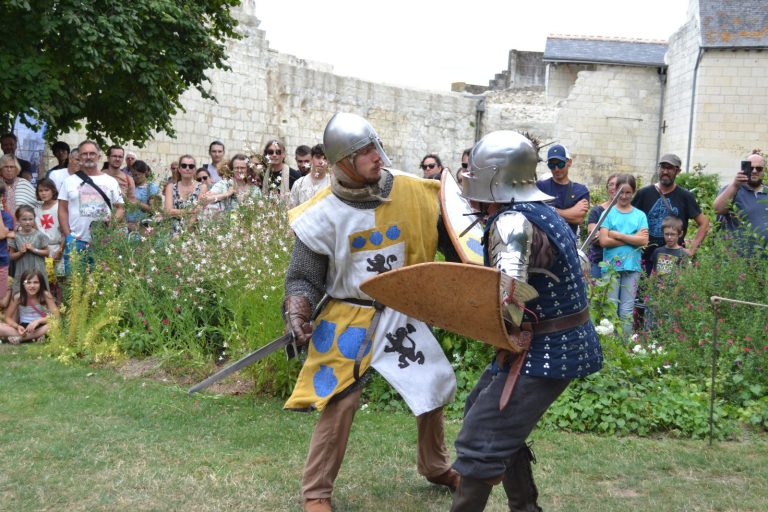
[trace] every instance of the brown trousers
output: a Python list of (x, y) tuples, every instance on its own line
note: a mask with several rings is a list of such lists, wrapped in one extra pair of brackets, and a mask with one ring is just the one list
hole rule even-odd
[[(359, 388), (343, 398), (331, 402), (322, 412), (311, 439), (308, 456), (305, 464), (302, 485), (302, 494), (305, 499), (331, 498), (334, 483), (343, 460), (353, 420), (359, 405), (362, 389)], [(442, 407), (416, 417), (418, 435), (417, 458), (417, 469), (420, 474), (428, 478), (434, 478), (446, 472), (451, 466), (449, 454), (444, 441), (444, 428), (443, 409)]]

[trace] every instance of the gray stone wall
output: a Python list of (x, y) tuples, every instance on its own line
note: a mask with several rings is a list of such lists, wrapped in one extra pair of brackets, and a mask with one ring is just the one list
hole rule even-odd
[[(664, 116), (666, 130), (662, 137), (662, 152), (674, 152), (683, 159), (683, 166), (692, 170), (696, 164), (705, 165), (705, 172), (718, 174), (722, 183), (730, 181), (737, 170), (740, 161), (755, 148), (767, 149), (768, 127), (762, 120), (768, 112), (768, 91), (764, 85), (768, 75), (768, 56), (764, 51), (748, 50), (707, 50), (702, 54), (696, 77), (692, 131), (690, 127), (694, 72), (699, 52), (699, 23), (697, 2), (691, 2), (688, 22), (671, 37), (667, 54), (669, 73)], [(685, 161), (690, 138), (690, 162)]]
[[(668, 71), (663, 118), (664, 130), (662, 134), (661, 154), (676, 153), (683, 161), (683, 168), (689, 165), (686, 159), (690, 114), (693, 73), (697, 57), (699, 45), (699, 27), (698, 18), (690, 20), (674, 34), (670, 37), (666, 59), (668, 67)], [(696, 163), (696, 159), (692, 158), (692, 163)]]
[(647, 180), (654, 171), (661, 98), (661, 86), (656, 68), (646, 68), (599, 65), (592, 71), (580, 70), (568, 97), (560, 101), (555, 120), (554, 138), (567, 146), (574, 160), (572, 175), (575, 179), (592, 185), (604, 183), (608, 175), (614, 172), (628, 172)]
[(510, 50), (508, 58), (508, 79), (507, 88), (519, 88), (538, 87), (543, 89), (545, 85), (546, 73), (546, 67), (543, 61), (543, 52), (537, 52)]
[[(460, 161), (461, 151), (474, 143), (476, 99), (457, 93), (440, 93), (400, 88), (333, 74), (332, 66), (278, 53), (269, 48), (265, 32), (258, 28), (259, 22), (252, 14), (252, 4), (246, 1), (237, 13), (244, 38), (229, 44), (228, 59), (231, 71), (209, 71), (210, 89), (219, 102), (204, 99), (195, 91), (189, 91), (181, 97), (185, 111), (174, 116), (176, 139), (160, 133), (143, 148), (130, 148), (162, 175), (166, 171), (170, 162), (186, 152), (192, 154), (200, 165), (208, 162), (208, 144), (215, 139), (224, 142), (227, 156), (244, 151), (260, 151), (267, 140), (281, 138), (288, 146), (289, 162), (292, 166), (295, 146), (320, 144), (325, 125), (334, 113), (342, 111), (356, 113), (368, 118), (377, 130), (395, 167), (420, 174), (418, 166), (423, 156), (434, 152), (441, 156), (445, 164), (454, 169)], [(62, 138), (74, 145), (85, 137), (83, 133), (72, 133)]]

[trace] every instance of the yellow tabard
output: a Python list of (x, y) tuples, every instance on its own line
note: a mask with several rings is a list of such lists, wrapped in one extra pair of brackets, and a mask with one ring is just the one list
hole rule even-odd
[[(327, 294), (337, 298), (371, 299), (359, 289), (359, 284), (369, 277), (391, 269), (433, 260), (437, 244), (438, 182), (394, 173), (395, 177), (389, 201), (372, 210), (359, 210), (343, 203), (326, 189), (311, 200), (290, 212), (291, 226), (298, 238), (314, 252), (328, 256)], [(285, 405), (286, 409), (324, 408), (331, 398), (354, 383), (354, 362), (362, 343), (371, 344), (364, 337), (374, 315), (375, 308), (355, 305), (341, 300), (331, 300), (315, 321), (307, 358), (292, 394)], [(420, 328), (409, 332), (410, 340), (424, 352), (428, 363), (414, 363), (412, 370), (430, 373), (430, 356), (434, 365), (445, 364), (437, 360), (444, 357), (436, 341), (422, 323), (392, 310), (384, 309), (373, 344), (380, 343), (387, 330), (410, 323)], [(376, 360), (383, 351), (377, 346), (366, 348), (360, 367), (360, 376), (372, 365), (378, 369)], [(418, 293), (418, 290), (404, 290), (404, 293)]]

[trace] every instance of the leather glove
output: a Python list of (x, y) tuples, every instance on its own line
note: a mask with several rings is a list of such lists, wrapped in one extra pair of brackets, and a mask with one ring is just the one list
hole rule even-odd
[(307, 298), (302, 296), (287, 296), (283, 302), (284, 319), (286, 326), (286, 330), (293, 333), (295, 342), (298, 347), (306, 345), (311, 337), (312, 331), (312, 327), (310, 323), (312, 308)]

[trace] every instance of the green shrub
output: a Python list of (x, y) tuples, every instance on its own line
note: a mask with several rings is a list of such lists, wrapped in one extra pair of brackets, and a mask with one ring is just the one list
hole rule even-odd
[[(172, 236), (167, 222), (157, 222), (145, 233), (128, 237), (118, 231), (96, 232), (93, 254), (97, 264), (87, 279), (122, 307), (110, 307), (110, 322), (99, 322), (99, 303), (90, 309), (83, 307), (89, 302), (75, 295), (84, 293), (79, 281), (72, 278), (63, 325), (88, 326), (93, 336), (103, 340), (104, 346), (76, 347), (79, 357), (105, 359), (121, 356), (156, 356), (168, 367), (187, 372), (194, 368), (197, 377), (209, 372), (215, 360), (238, 358), (282, 334), (283, 327), (280, 312), (284, 276), (292, 239), (283, 202), (274, 201), (256, 201), (233, 212), (222, 213), (177, 236)], [(295, 378), (297, 365), (280, 362), (281, 354), (250, 370), (260, 389), (284, 396), (289, 383)], [(72, 353), (73, 338), (54, 331), (52, 335), (52, 350)]]

